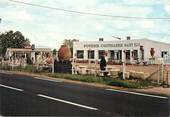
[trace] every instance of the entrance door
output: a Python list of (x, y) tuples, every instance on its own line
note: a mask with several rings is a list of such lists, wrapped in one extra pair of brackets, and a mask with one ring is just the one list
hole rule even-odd
[(163, 58), (167, 55), (168, 55), (168, 52), (166, 51), (162, 51), (161, 54), (162, 59)]
[(130, 60), (130, 50), (126, 50), (126, 60)]

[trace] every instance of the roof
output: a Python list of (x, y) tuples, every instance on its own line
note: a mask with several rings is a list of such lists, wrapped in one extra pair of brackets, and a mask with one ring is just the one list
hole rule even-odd
[[(20, 52), (18, 51), (22, 52), (31, 52), (33, 50), (29, 48), (7, 48), (7, 52), (8, 51)], [(53, 51), (49, 48), (35, 48), (35, 50), (33, 51), (40, 52), (49, 52)]]
[[(153, 40), (147, 39), (141, 39), (139, 40), (143, 40), (152, 42), (161, 44), (165, 44), (170, 46), (170, 43), (162, 42)], [(136, 38), (136, 40), (137, 40), (137, 39)]]
[(53, 51), (49, 48), (35, 48), (34, 52), (35, 51), (42, 52), (49, 52)]
[(74, 42), (75, 43), (81, 43), (82, 42), (82, 43), (86, 42), (84, 43), (89, 42), (87, 43), (91, 42), (95, 42), (97, 43), (100, 42), (112, 42), (110, 43), (115, 42), (125, 42), (126, 40), (126, 42), (130, 41), (128, 42), (133, 41), (144, 41), (157, 43), (162, 44), (169, 45), (170, 47), (170, 43), (167, 43), (153, 40), (147, 39), (148, 38), (144, 38), (142, 39), (138, 39), (124, 40), (117, 40), (109, 41), (111, 40), (107, 41), (87, 41)]
[(19, 51), (25, 51), (23, 52), (33, 51), (29, 48), (7, 48), (7, 51), (16, 51), (14, 52)]

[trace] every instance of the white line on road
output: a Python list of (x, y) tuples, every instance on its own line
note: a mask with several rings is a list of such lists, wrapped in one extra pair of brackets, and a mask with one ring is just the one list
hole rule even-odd
[(84, 105), (79, 104), (72, 102), (60, 99), (58, 99), (53, 97), (45, 96), (47, 95), (38, 94), (37, 96), (43, 97), (49, 99), (57, 101), (68, 104), (80, 107), (92, 110), (97, 110), (99, 109), (95, 108)]
[(15, 88), (13, 87), (0, 84), (0, 86), (6, 88), (14, 90), (21, 91), (21, 92), (25, 90), (23, 90), (18, 88)]
[(127, 91), (112, 89), (107, 89), (105, 90), (118, 92), (124, 93), (131, 94), (144, 96), (151, 97), (159, 98), (164, 99), (168, 99), (168, 97), (160, 96), (148, 94), (139, 93), (135, 92)]
[(50, 81), (55, 82), (64, 82), (62, 80), (58, 80), (54, 79), (56, 80), (42, 78), (38, 77), (34, 77), (34, 78), (42, 80)]

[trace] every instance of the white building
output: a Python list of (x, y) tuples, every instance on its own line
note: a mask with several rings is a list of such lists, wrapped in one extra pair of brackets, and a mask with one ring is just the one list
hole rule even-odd
[(29, 60), (33, 62), (33, 63), (37, 63), (38, 62), (42, 59), (46, 59), (50, 53), (52, 56), (52, 50), (50, 48), (44, 47), (37, 47), (33, 49), (31, 47), (29, 48), (7, 48), (5, 56), (5, 59), (6, 57), (9, 61), (9, 63), (14, 64), (21, 64), (23, 60), (24, 61), (27, 60), (27, 61)]
[(141, 62), (148, 61), (152, 58), (158, 58), (168, 56), (170, 55), (170, 44), (156, 41), (145, 39), (137, 39), (133, 40), (126, 40), (108, 41), (93, 41), (75, 42), (73, 44), (73, 58), (80, 61), (89, 60), (89, 59), (93, 61), (100, 60), (101, 55), (103, 55), (103, 52), (106, 56), (106, 60), (114, 63), (119, 62), (121, 62), (125, 57), (126, 62), (132, 63), (136, 63), (137, 61)]

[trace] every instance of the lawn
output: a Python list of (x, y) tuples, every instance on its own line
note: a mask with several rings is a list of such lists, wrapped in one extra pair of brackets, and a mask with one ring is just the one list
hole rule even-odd
[(57, 78), (61, 78), (77, 81), (92, 83), (96, 83), (103, 84), (111, 86), (115, 86), (127, 88), (146, 88), (155, 86), (156, 84), (148, 80), (134, 79), (128, 79), (124, 80), (120, 78), (112, 79), (114, 78), (108, 77), (102, 77), (91, 75), (79, 75), (75, 74), (61, 73), (54, 73), (54, 74), (47, 72), (45, 72), (37, 70), (35, 66), (29, 65), (24, 68), (20, 67), (16, 67), (12, 69), (12, 68), (6, 65), (4, 65), (0, 64), (0, 69), (6, 70), (19, 71), (27, 72), (31, 73), (42, 74), (50, 77)]

